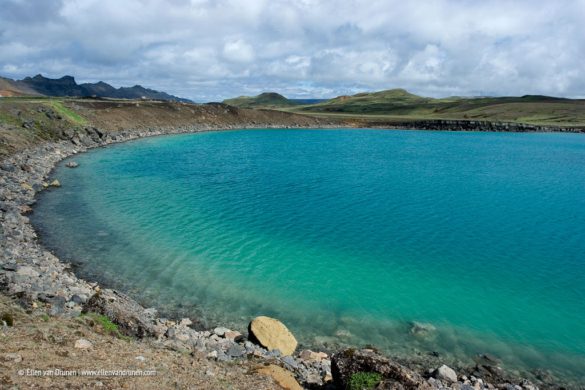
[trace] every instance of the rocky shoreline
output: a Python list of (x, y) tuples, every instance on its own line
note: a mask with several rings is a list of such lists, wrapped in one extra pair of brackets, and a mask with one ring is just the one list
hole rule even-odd
[[(190, 319), (170, 319), (158, 317), (156, 309), (147, 309), (121, 292), (102, 288), (96, 283), (91, 283), (75, 276), (70, 266), (42, 247), (27, 216), (32, 210), (37, 192), (53, 187), (58, 187), (60, 183), (49, 180), (52, 170), (59, 161), (88, 149), (150, 136), (245, 128), (279, 128), (284, 126), (254, 123), (240, 126), (186, 126), (174, 128), (157, 128), (111, 132), (89, 127), (64, 131), (64, 140), (50, 142), (16, 153), (0, 162), (0, 292), (17, 299), (25, 308), (44, 308), (49, 315), (57, 317), (77, 317), (83, 312), (94, 312), (108, 316), (127, 335), (137, 338), (149, 338), (172, 350), (202, 353), (209, 359), (220, 361), (256, 358), (291, 372), (303, 388), (346, 388), (356, 373), (379, 373), (379, 388), (430, 389), (538, 389), (536, 385), (525, 379), (520, 379), (512, 383), (506, 382), (497, 363), (487, 360), (486, 364), (478, 364), (476, 374), (486, 374), (492, 384), (474, 375), (458, 375), (448, 366), (426, 367), (424, 372), (406, 367), (379, 354), (372, 349), (339, 351), (331, 356), (325, 353), (307, 350), (285, 356), (280, 350), (265, 348), (251, 333), (247, 335), (221, 327), (203, 331), (192, 330)], [(337, 123), (319, 127), (340, 127)], [(297, 388), (292, 385), (280, 384), (286, 388)]]

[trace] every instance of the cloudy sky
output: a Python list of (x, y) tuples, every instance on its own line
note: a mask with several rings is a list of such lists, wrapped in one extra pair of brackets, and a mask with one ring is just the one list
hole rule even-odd
[(542, 94), (585, 98), (585, 0), (415, 0), (343, 0), (11, 0), (0, 0), (0, 75), (16, 79), (40, 73), (51, 78), (71, 74), (80, 82), (106, 81), (117, 87), (139, 84), (199, 101), (209, 101), (273, 90), (290, 97), (328, 97), (365, 91), (401, 87), (425, 96)]

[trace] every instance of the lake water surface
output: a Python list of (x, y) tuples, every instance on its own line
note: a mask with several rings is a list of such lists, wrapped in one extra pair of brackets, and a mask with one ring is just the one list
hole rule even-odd
[[(365, 130), (265, 130), (261, 129), (150, 138), (92, 151), (74, 158), (81, 166), (72, 170), (61, 165), (55, 172), (63, 187), (42, 193), (32, 218), (47, 245), (63, 258), (79, 265), (78, 274), (124, 290), (142, 302), (168, 312), (196, 317), (209, 326), (224, 324), (243, 330), (252, 316), (267, 315), (281, 319), (306, 346), (340, 342), (356, 345), (373, 344), (395, 354), (436, 351), (449, 358), (469, 362), (474, 354), (488, 352), (503, 360), (505, 366), (526, 369), (551, 366), (557, 375), (582, 379), (585, 372), (585, 136), (577, 134), (532, 134)], [(431, 324), (437, 329), (426, 336), (411, 333), (412, 321)]]

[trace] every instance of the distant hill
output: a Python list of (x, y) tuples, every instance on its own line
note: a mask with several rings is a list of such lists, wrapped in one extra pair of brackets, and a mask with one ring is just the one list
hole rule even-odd
[(585, 99), (571, 99), (537, 95), (497, 97), (462, 97), (432, 98), (419, 96), (402, 89), (391, 89), (375, 92), (366, 92), (348, 96), (340, 96), (327, 100), (302, 100), (288, 99), (277, 93), (265, 93), (252, 97), (242, 97), (225, 100), (224, 103), (240, 107), (270, 109), (331, 117), (340, 116), (344, 117), (388, 119), (427, 120), (442, 119), (457, 120), (503, 121), (535, 124), (540, 125), (571, 126), (582, 125), (585, 121)]
[(222, 103), (241, 108), (282, 108), (300, 105), (308, 105), (325, 101), (321, 99), (289, 99), (280, 94), (273, 92), (265, 92), (255, 96), (242, 96), (235, 98), (224, 100)]
[(395, 111), (402, 111), (414, 106), (418, 107), (432, 102), (435, 99), (422, 97), (411, 93), (403, 89), (392, 89), (376, 92), (367, 92), (349, 96), (341, 96), (303, 108), (303, 110), (310, 111), (337, 112), (356, 113), (360, 114)]
[(457, 119), (511, 121), (527, 123), (572, 125), (585, 122), (585, 100), (569, 99), (538, 95), (526, 95), (518, 97), (453, 97), (436, 99), (418, 96), (401, 89), (393, 89), (378, 92), (362, 93), (350, 96), (341, 96), (316, 104), (296, 107), (293, 111), (309, 113), (332, 115), (338, 114), (364, 116), (372, 115), (381, 116), (406, 117), (421, 119)]
[(260, 94), (256, 96), (241, 96), (236, 98), (228, 99), (224, 100), (223, 103), (233, 106), (243, 108), (275, 107), (289, 106), (295, 104), (282, 95), (274, 92), (266, 92)]
[(95, 97), (129, 99), (150, 99), (172, 101), (190, 102), (190, 100), (181, 98), (137, 85), (130, 87), (126, 87), (116, 88), (104, 82), (77, 84), (75, 80), (72, 76), (67, 76), (57, 79), (53, 79), (47, 78), (39, 74), (33, 77), (27, 77), (22, 80), (13, 80), (5, 78), (0, 78), (0, 95), (5, 96), (51, 96), (62, 97), (66, 96), (85, 97)]

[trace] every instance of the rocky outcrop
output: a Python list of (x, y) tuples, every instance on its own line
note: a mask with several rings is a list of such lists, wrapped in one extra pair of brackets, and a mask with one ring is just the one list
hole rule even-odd
[(352, 375), (360, 372), (371, 373), (379, 373), (382, 377), (382, 381), (378, 388), (383, 389), (409, 389), (413, 390), (420, 389), (432, 389), (431, 385), (422, 377), (413, 371), (369, 349), (357, 350), (351, 349), (347, 349), (332, 356), (332, 371), (334, 383), (341, 389), (347, 389)]
[(264, 316), (260, 316), (253, 319), (249, 325), (250, 338), (257, 341), (261, 345), (265, 347), (269, 350), (279, 350), (282, 355), (286, 356), (294, 353), (298, 343), (294, 336), (282, 322), (272, 318)]
[(141, 338), (148, 336), (158, 336), (155, 328), (156, 310), (148, 310), (144, 308), (135, 301), (124, 294), (114, 290), (105, 289), (97, 292), (87, 301), (83, 307), (83, 312), (93, 312), (107, 316), (113, 322), (118, 325), (124, 334)]
[(395, 120), (391, 121), (366, 121), (360, 125), (366, 127), (400, 129), (429, 130), (452, 131), (505, 132), (563, 132), (580, 133), (585, 132), (585, 128), (581, 127), (540, 126), (513, 122), (481, 121), (471, 120)]

